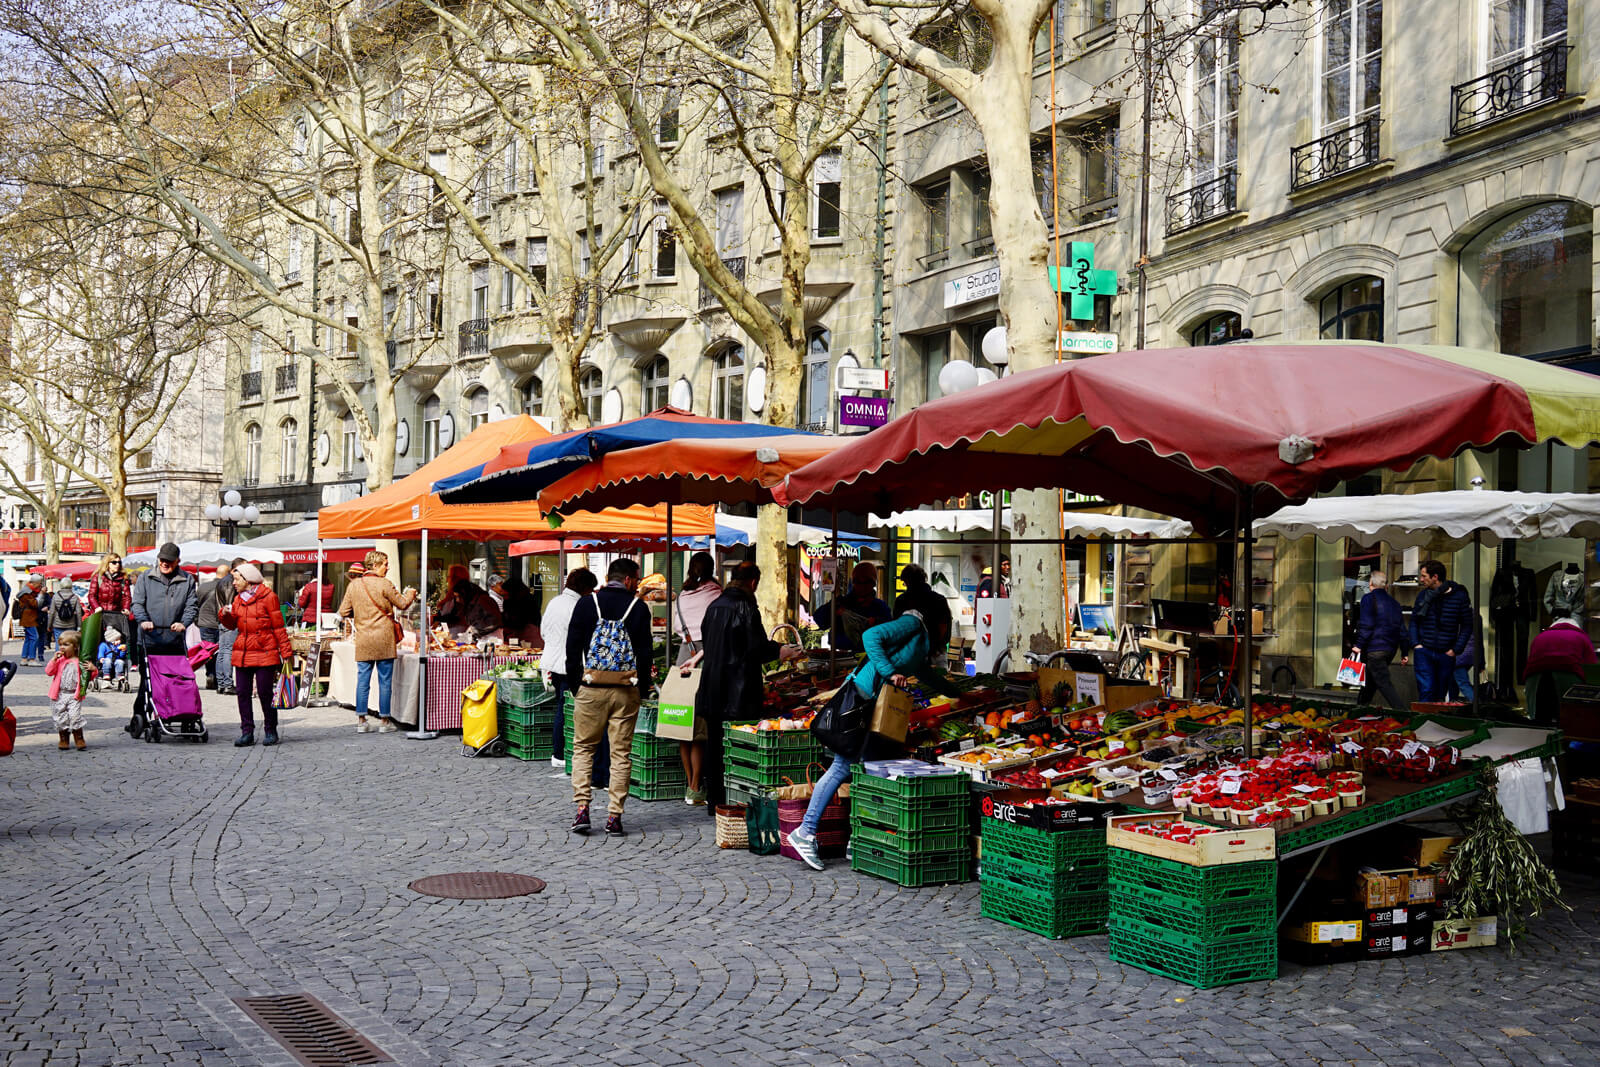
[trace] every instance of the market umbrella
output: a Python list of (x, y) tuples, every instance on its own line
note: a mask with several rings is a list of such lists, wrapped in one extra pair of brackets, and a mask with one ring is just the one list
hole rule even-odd
[(63, 579), (80, 580), (90, 578), (98, 565), (95, 561), (77, 561), (35, 566), (28, 569), (29, 574), (53, 580)]
[[(179, 543), (180, 561), (185, 566), (212, 568), (221, 563), (241, 559), (256, 563), (283, 563), (283, 554), (276, 550), (253, 547), (248, 543), (236, 545), (199, 540), (192, 540)], [(131, 568), (156, 566), (158, 549), (148, 549), (126, 555), (123, 560), (125, 566)]]
[(1600, 538), (1600, 496), (1589, 494), (1462, 490), (1401, 495), (1322, 497), (1282, 509), (1254, 523), (1255, 534), (1277, 534), (1290, 540), (1313, 535), (1330, 542), (1351, 538), (1362, 542), (1383, 541), (1400, 548), (1431, 544), (1441, 535), (1454, 547), (1476, 538), (1492, 546), (1503, 540), (1571, 537)]

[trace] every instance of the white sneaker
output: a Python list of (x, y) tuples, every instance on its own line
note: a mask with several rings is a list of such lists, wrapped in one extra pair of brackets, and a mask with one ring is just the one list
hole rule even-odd
[(551, 766), (560, 769), (564, 769), (565, 763), (564, 758), (552, 756), (550, 760)]
[(815, 839), (799, 836), (799, 831), (790, 831), (785, 840), (807, 866), (816, 871), (821, 871), (826, 868), (819, 855)]
[(377, 725), (366, 719), (360, 719), (355, 727), (355, 732), (362, 734), (377, 731)]
[(377, 732), (384, 733), (398, 732), (399, 727), (394, 723), (392, 719), (383, 719), (377, 728)]

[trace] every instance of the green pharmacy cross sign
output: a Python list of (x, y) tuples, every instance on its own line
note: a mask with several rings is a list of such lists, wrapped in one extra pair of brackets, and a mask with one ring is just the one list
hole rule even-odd
[(1098, 295), (1113, 296), (1118, 292), (1116, 271), (1094, 269), (1094, 248), (1091, 242), (1070, 242), (1070, 266), (1064, 269), (1054, 266), (1049, 267), (1052, 289), (1071, 296), (1070, 317), (1076, 321), (1093, 321), (1095, 317), (1094, 297)]

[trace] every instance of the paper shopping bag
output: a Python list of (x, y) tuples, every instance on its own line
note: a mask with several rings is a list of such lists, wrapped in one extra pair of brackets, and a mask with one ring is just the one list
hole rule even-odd
[(1337, 682), (1350, 687), (1360, 687), (1365, 684), (1366, 666), (1361, 660), (1358, 653), (1341, 660), (1336, 676)]
[(904, 743), (908, 734), (909, 718), (914, 706), (911, 696), (903, 690), (885, 683), (879, 691), (870, 726), (872, 733), (899, 743)]
[(673, 667), (659, 688), (656, 733), (657, 738), (692, 741), (695, 733), (696, 697), (702, 669)]

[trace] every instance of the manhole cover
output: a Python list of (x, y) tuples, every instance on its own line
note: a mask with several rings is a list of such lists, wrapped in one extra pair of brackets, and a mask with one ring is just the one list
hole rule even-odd
[(546, 882), (532, 876), (499, 872), (470, 872), (428, 876), (409, 883), (409, 888), (419, 894), (456, 899), (498, 899), (539, 893), (546, 887)]

